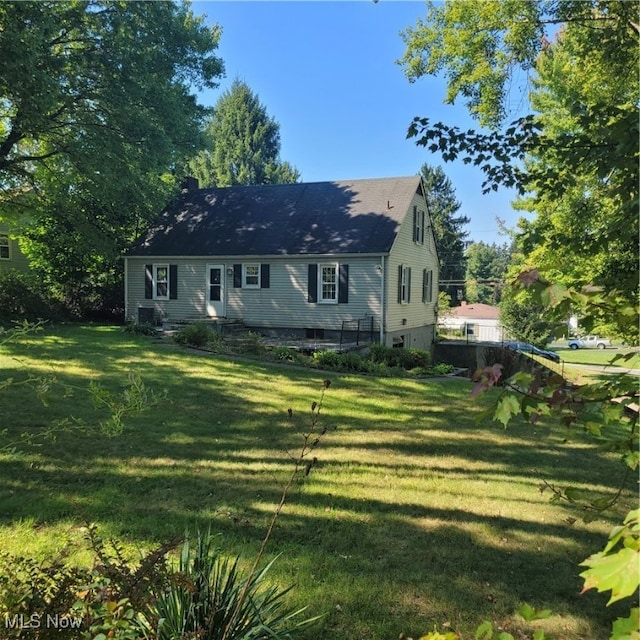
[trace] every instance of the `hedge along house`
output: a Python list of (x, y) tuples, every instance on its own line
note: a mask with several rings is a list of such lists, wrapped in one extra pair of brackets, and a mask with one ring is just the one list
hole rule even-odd
[(435, 336), (439, 263), (423, 185), (420, 177), (414, 177), (198, 189), (186, 189), (161, 215), (159, 219), (125, 256), (125, 313), (128, 320), (191, 321), (201, 319), (235, 319), (262, 333), (315, 338), (335, 338), (347, 322), (360, 320), (373, 326), (376, 339), (387, 345), (430, 348)]

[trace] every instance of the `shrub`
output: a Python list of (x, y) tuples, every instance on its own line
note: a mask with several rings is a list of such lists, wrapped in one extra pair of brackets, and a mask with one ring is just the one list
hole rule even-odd
[(123, 328), (124, 332), (136, 335), (157, 336), (159, 335), (155, 326), (149, 323), (142, 323), (128, 322)]
[(214, 341), (217, 335), (209, 325), (201, 320), (182, 327), (174, 339), (177, 343), (200, 348), (204, 347), (210, 342)]
[(242, 354), (259, 355), (267, 351), (262, 337), (258, 332), (249, 331), (235, 337), (231, 338), (229, 342), (235, 352)]
[(296, 362), (300, 360), (300, 354), (295, 350), (285, 346), (279, 346), (274, 348), (271, 352), (271, 357), (276, 360), (281, 361)]
[(431, 366), (429, 370), (432, 375), (447, 375), (453, 373), (454, 369), (453, 365), (442, 363), (438, 363)]
[[(73, 549), (68, 544), (58, 556), (43, 561), (6, 554), (0, 554), (0, 615), (4, 624), (3, 638), (41, 640), (52, 638), (117, 638), (123, 640), (136, 640), (142, 636), (138, 613), (149, 606), (152, 593), (168, 582), (166, 555), (175, 543), (159, 547), (136, 564), (124, 558), (121, 546), (116, 541), (108, 548), (98, 536), (94, 526), (89, 526), (86, 537), (94, 560), (92, 568), (72, 567), (63, 560)], [(20, 623), (20, 619), (33, 623), (26, 634)], [(63, 629), (73, 630), (73, 635), (64, 635)], [(51, 620), (61, 622), (53, 625), (44, 623)]]
[(426, 351), (411, 348), (407, 349), (401, 348), (402, 349), (394, 348), (379, 344), (375, 344), (370, 347), (370, 359), (374, 362), (382, 363), (390, 367), (395, 367), (407, 370), (414, 369), (420, 367), (428, 367), (431, 361), (430, 354)]
[(324, 369), (328, 369), (341, 372), (346, 372), (367, 373), (382, 376), (389, 375), (387, 367), (382, 363), (377, 363), (356, 353), (351, 352), (341, 353), (329, 351), (314, 352), (313, 359), (314, 364)]
[(12, 270), (0, 274), (0, 319), (4, 321), (19, 320), (25, 320), (34, 321), (40, 319), (51, 319), (50, 308), (46, 296), (32, 275)]
[(313, 362), (322, 368), (333, 369), (338, 370), (340, 363), (340, 356), (337, 352), (331, 351), (318, 351), (313, 353)]

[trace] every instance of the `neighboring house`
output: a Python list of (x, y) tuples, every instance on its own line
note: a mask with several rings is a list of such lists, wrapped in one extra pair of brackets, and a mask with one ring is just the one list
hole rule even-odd
[(4, 224), (0, 223), (0, 273), (4, 273), (10, 270), (29, 271), (29, 265), (26, 257), (20, 250), (17, 240), (11, 236), (9, 228)]
[(438, 318), (438, 329), (450, 338), (456, 338), (472, 341), (502, 342), (506, 335), (499, 321), (499, 308), (494, 306), (481, 303), (468, 303), (463, 301), (460, 306), (451, 309)]
[(235, 319), (258, 331), (314, 338), (335, 338), (346, 323), (362, 319), (365, 327), (373, 323), (376, 339), (387, 345), (429, 348), (434, 340), (439, 279), (439, 263), (421, 177), (413, 177), (185, 190), (162, 214), (157, 222), (125, 256), (125, 315), (128, 320), (174, 321), (213, 318)]

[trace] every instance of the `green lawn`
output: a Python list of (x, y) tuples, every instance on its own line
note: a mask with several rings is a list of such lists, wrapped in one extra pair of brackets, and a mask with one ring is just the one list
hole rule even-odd
[[(622, 473), (621, 464), (584, 442), (564, 443), (566, 432), (516, 424), (508, 429), (475, 420), (489, 398), (471, 401), (469, 383), (462, 380), (423, 381), (341, 375), (207, 355), (174, 347), (167, 342), (124, 334), (119, 328), (65, 327), (0, 348), (0, 379), (24, 380), (28, 375), (56, 377), (45, 409), (24, 386), (13, 385), (0, 394), (2, 425), (10, 436), (39, 429), (68, 415), (94, 423), (100, 417), (82, 390), (92, 379), (113, 390), (125, 385), (128, 372), (139, 373), (147, 384), (167, 395), (158, 407), (128, 420), (125, 432), (115, 438), (69, 432), (42, 446), (0, 456), (0, 546), (3, 550), (40, 555), (56, 550), (65, 537), (80, 538), (82, 522), (96, 522), (104, 536), (116, 536), (141, 549), (211, 522), (226, 550), (249, 559), (257, 550), (292, 464), (290, 453), (300, 446), (313, 400), (319, 400), (323, 377), (331, 379), (320, 418), (329, 430), (317, 451), (318, 465), (306, 479), (296, 484), (272, 537), (266, 559), (281, 553), (272, 576), (283, 585), (297, 584), (290, 597), (294, 604), (309, 605), (309, 614), (326, 614), (308, 640), (393, 640), (402, 632), (415, 637), (444, 623), (468, 635), (485, 618), (504, 625), (520, 625), (512, 614), (522, 602), (557, 612), (544, 626), (563, 640), (595, 640), (607, 636), (611, 619), (624, 614), (624, 606), (603, 607), (606, 597), (590, 592), (580, 596), (579, 562), (602, 546), (613, 523), (635, 502), (632, 485), (610, 520), (570, 525), (566, 518), (577, 515), (539, 491), (542, 481), (579, 486), (594, 484), (607, 493)], [(77, 388), (69, 397), (59, 383)]]
[(569, 363), (597, 365), (639, 369), (640, 367), (640, 352), (636, 349), (571, 349), (567, 347), (560, 347), (554, 349), (560, 356), (562, 360)]

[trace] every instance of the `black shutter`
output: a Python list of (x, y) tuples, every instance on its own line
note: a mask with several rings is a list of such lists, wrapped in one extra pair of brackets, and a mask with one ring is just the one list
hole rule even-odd
[(407, 303), (410, 303), (411, 289), (411, 267), (407, 268), (407, 284), (406, 282), (407, 290)]
[(414, 242), (418, 242), (418, 215), (417, 208), (415, 205), (413, 208), (413, 238)]
[(145, 299), (153, 299), (153, 265), (147, 264), (149, 265), (145, 265)]
[(260, 278), (261, 288), (270, 288), (270, 264), (260, 264)]
[(423, 303), (427, 302), (427, 269), (423, 269), (423, 273), (422, 292), (422, 301)]
[(318, 264), (308, 264), (308, 302), (313, 303), (317, 303), (317, 292)]
[(233, 264), (233, 287), (238, 288), (242, 287), (242, 264)]
[(177, 264), (169, 265), (169, 299), (177, 299), (177, 286), (178, 282), (177, 275)]
[(338, 303), (348, 303), (349, 274), (349, 264), (339, 264), (339, 278), (338, 299)]
[(402, 281), (403, 269), (403, 265), (399, 265), (398, 270), (398, 303), (402, 303), (403, 302), (402, 295)]
[(426, 217), (426, 216), (424, 211), (421, 211), (419, 215), (420, 215), (421, 219), (420, 244), (424, 244)]

